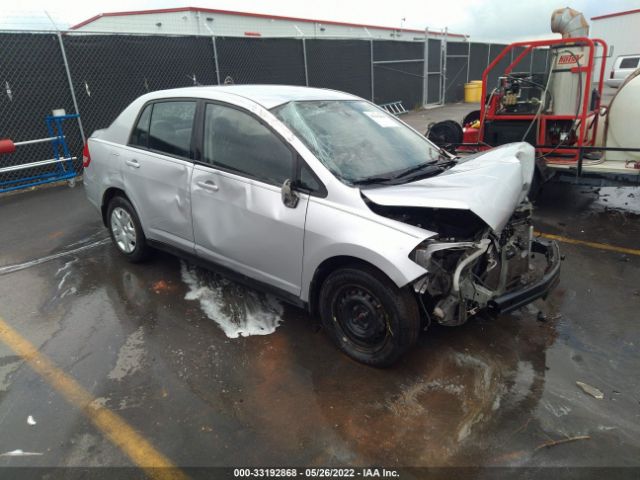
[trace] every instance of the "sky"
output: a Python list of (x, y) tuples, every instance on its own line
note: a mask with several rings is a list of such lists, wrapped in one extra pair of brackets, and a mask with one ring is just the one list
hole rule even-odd
[(584, 13), (586, 18), (609, 13), (640, 8), (640, 0), (565, 0), (566, 4), (559, 0), (397, 0), (390, 1), (374, 0), (322, 0), (318, 1), (292, 0), (220, 0), (208, 1), (186, 0), (120, 0), (100, 1), (56, 0), (20, 0), (20, 10), (3, 7), (0, 13), (0, 28), (45, 28), (51, 25), (45, 13), (46, 10), (61, 29), (103, 12), (139, 10), (190, 6), (328, 20), (396, 27), (442, 29), (447, 26), (451, 32), (467, 34), (474, 40), (497, 41), (514, 41), (526, 39), (552, 37), (549, 28), (550, 15), (554, 9), (568, 6)]

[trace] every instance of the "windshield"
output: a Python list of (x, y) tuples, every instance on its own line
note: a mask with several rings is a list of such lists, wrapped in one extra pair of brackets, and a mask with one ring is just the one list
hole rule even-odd
[(396, 177), (406, 171), (410, 171), (435, 162), (442, 157), (438, 150), (422, 136), (409, 128), (393, 116), (364, 101), (304, 101), (288, 103), (275, 108), (271, 111), (297, 135), (325, 166), (340, 179), (353, 184), (380, 178)]

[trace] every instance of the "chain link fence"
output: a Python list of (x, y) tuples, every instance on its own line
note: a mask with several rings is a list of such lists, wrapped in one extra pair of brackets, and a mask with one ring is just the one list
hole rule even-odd
[[(50, 142), (18, 147), (17, 153), (0, 156), (0, 191), (36, 183), (33, 179), (55, 180), (63, 167), (80, 175), (83, 138), (98, 129), (107, 127), (126, 106), (139, 96), (151, 91), (196, 85), (237, 84), (250, 83), (304, 85), (345, 91), (381, 104), (401, 101), (406, 109), (462, 100), (464, 82), (479, 78), (488, 64), (506, 46), (463, 42), (447, 42), (446, 36), (419, 41), (348, 39), (222, 37), (210, 35), (176, 35), (34, 31), (30, 32), (0, 32), (0, 138), (11, 138), (14, 142), (49, 137), (44, 118), (56, 108), (81, 115), (79, 120), (71, 119), (64, 123), (65, 139), (75, 160), (72, 167), (67, 163), (7, 171), (6, 167), (25, 165), (53, 157), (53, 150)], [(534, 52), (530, 63), (546, 64), (546, 52)]]
[(97, 129), (107, 127), (125, 107), (138, 97), (150, 91), (198, 85), (211, 85), (217, 83), (214, 48), (211, 38), (201, 37), (182, 37), (75, 34), (62, 36), (75, 95), (86, 136)]
[[(68, 112), (75, 111), (57, 34), (7, 33), (0, 33), (0, 73), (1, 91), (0, 138), (9, 138), (16, 142), (50, 137), (45, 120), (53, 109), (64, 109)], [(0, 175), (0, 190), (10, 190), (56, 177), (60, 165), (52, 163), (34, 168), (4, 171)], [(17, 148), (15, 153), (2, 155), (0, 159), (0, 169), (54, 158), (51, 142), (22, 145)], [(67, 121), (66, 128), (67, 140), (73, 151), (77, 152), (82, 143), (77, 124), (71, 124)], [(80, 165), (77, 161), (73, 168), (79, 169)]]

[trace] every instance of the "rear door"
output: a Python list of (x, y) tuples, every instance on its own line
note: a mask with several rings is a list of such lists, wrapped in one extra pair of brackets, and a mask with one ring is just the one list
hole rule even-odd
[(304, 231), (308, 195), (301, 192), (298, 204), (293, 208), (285, 206), (281, 197), (281, 186), (285, 180), (294, 178), (296, 157), (289, 145), (261, 120), (248, 112), (226, 104), (207, 103), (204, 112), (201, 161), (195, 164), (192, 181), (192, 197), (195, 244), (197, 254), (257, 280), (271, 285), (297, 296), (300, 292)]
[(143, 108), (132, 133), (128, 148), (123, 151), (123, 176), (126, 191), (138, 213), (147, 236), (152, 239), (193, 251), (193, 232), (191, 216), (191, 204), (189, 188), (193, 167), (193, 130), (197, 101), (188, 99), (154, 101)]

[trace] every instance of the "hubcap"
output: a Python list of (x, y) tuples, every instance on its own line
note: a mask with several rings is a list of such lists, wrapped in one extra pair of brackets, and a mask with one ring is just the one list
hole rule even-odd
[(334, 298), (333, 307), (333, 316), (346, 337), (354, 343), (368, 349), (380, 347), (384, 345), (388, 333), (387, 324), (387, 314), (381, 302), (373, 295), (365, 289), (358, 286), (348, 286), (340, 290)]
[(111, 217), (111, 230), (116, 243), (120, 250), (128, 254), (129, 253), (133, 252), (136, 246), (136, 236), (135, 227), (131, 216), (127, 211), (120, 207), (116, 207), (112, 212)]

